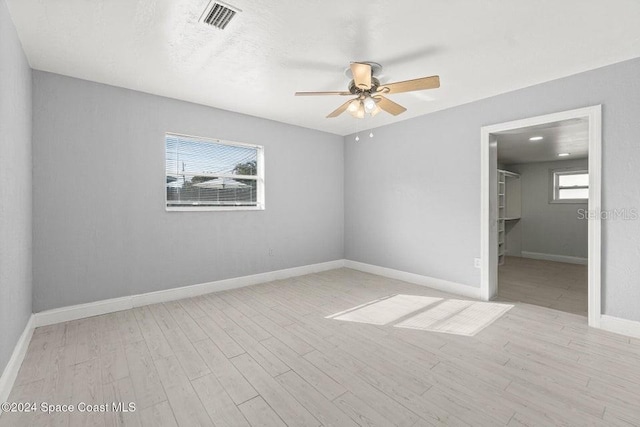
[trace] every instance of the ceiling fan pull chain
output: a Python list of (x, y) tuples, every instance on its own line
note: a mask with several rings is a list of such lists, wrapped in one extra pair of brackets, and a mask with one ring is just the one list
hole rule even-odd
[(368, 126), (370, 130), (369, 134), (369, 138), (373, 138), (374, 134), (372, 129), (373, 125), (372, 120), (373, 122), (373, 116), (374, 115), (370, 114), (367, 120), (370, 122), (369, 126)]

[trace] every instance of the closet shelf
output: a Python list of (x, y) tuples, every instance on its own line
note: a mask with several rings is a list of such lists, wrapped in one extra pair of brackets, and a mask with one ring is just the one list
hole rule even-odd
[(505, 261), (506, 250), (507, 246), (506, 229), (506, 223), (509, 221), (516, 221), (520, 220), (521, 212), (521, 190), (520, 175), (512, 172), (498, 169), (498, 174), (498, 218), (498, 265), (503, 265)]

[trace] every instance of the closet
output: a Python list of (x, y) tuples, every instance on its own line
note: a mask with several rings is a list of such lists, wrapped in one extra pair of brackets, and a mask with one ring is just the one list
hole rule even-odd
[(505, 261), (507, 240), (506, 237), (506, 225), (508, 221), (518, 221), (521, 217), (521, 180), (519, 174), (505, 170), (498, 169), (498, 228), (498, 265), (503, 265)]

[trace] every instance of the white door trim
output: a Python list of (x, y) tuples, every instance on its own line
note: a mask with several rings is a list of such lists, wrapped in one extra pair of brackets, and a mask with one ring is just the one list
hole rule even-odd
[(583, 108), (487, 126), (481, 127), (481, 299), (486, 300), (493, 298), (497, 287), (497, 245), (492, 245), (492, 231), (495, 231), (497, 215), (496, 202), (491, 203), (492, 189), (491, 183), (492, 169), (491, 164), (497, 162), (496, 155), (495, 133), (576, 118), (587, 118), (589, 125), (589, 201), (588, 248), (588, 326), (599, 327), (602, 312), (601, 303), (601, 176), (602, 112), (601, 104)]

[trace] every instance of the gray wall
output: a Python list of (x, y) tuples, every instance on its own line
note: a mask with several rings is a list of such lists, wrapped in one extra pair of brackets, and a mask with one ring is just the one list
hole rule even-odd
[[(352, 135), (345, 137), (345, 255), (349, 259), (457, 282), (475, 287), (480, 287), (480, 270), (473, 267), (473, 258), (480, 255), (480, 130), (482, 126), (603, 103), (603, 209), (638, 208), (640, 204), (640, 103), (640, 58), (490, 98), (376, 129), (374, 139), (364, 138), (356, 144)], [(640, 221), (609, 220), (603, 222), (603, 306), (605, 314), (640, 321)]]
[(506, 170), (520, 173), (521, 177), (522, 197), (522, 212), (520, 221), (509, 221), (506, 231), (507, 245), (507, 254), (514, 256), (521, 256), (521, 251), (584, 258), (588, 258), (588, 222), (580, 217), (578, 209), (584, 210), (588, 208), (588, 203), (549, 203), (550, 169), (578, 167), (588, 169), (588, 159), (575, 160), (531, 163), (505, 166)]
[[(230, 112), (34, 70), (34, 311), (247, 275), (343, 258), (344, 199), (343, 194), (343, 137)], [(265, 146), (266, 184), (266, 211), (205, 212), (165, 212), (164, 135), (166, 131), (258, 144)]]
[(32, 98), (31, 71), (21, 46), (4, 0), (0, 0), (0, 373), (3, 371), (23, 330), (32, 312), (32, 166), (31, 131), (32, 121), (31, 106)]

